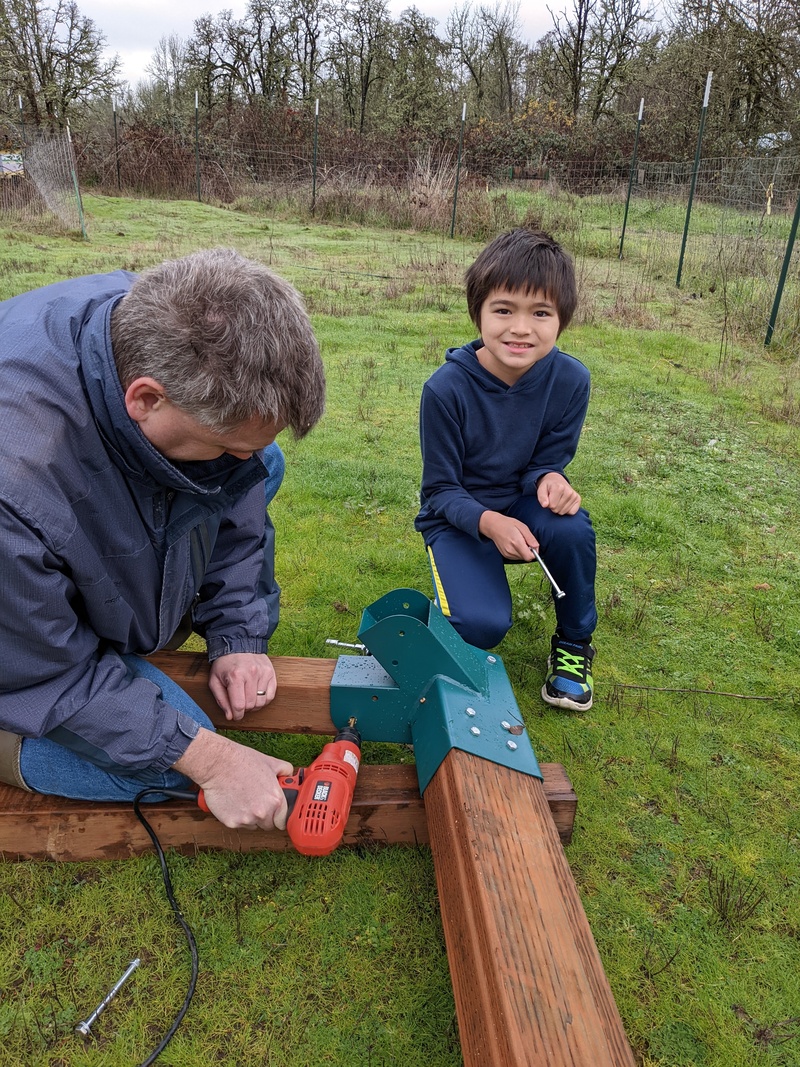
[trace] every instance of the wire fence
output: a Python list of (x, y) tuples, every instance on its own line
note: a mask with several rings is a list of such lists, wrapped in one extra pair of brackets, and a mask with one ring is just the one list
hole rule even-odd
[(800, 279), (792, 225), (800, 198), (800, 158), (786, 156), (701, 159), (677, 162), (554, 160), (540, 166), (497, 159), (488, 167), (469, 148), (445, 142), (424, 147), (342, 133), (333, 139), (305, 121), (303, 125), (231, 136), (141, 126), (127, 127), (123, 134), (103, 125), (76, 140), (75, 153), (65, 135), (24, 140), (23, 172), (0, 177), (0, 208), (23, 218), (41, 217), (48, 209), (72, 230), (84, 227), (76, 176), (84, 187), (101, 193), (235, 203), (268, 213), (292, 209), (330, 221), (381, 222), (396, 228), (415, 227), (480, 237), (522, 222), (535, 222), (561, 237), (577, 255), (619, 256), (638, 264), (643, 285), (668, 280), (696, 295), (723, 293), (743, 334), (770, 341), (779, 320), (778, 341), (790, 346), (800, 339)]
[(74, 149), (68, 131), (58, 134), (32, 135), (6, 146), (6, 150), (0, 150), (0, 211), (6, 220), (23, 224), (54, 225), (67, 231), (78, 231), (86, 237)]

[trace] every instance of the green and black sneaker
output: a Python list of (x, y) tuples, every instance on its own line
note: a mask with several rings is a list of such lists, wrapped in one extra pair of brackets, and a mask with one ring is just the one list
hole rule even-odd
[(556, 633), (551, 640), (551, 653), (548, 659), (548, 673), (541, 691), (542, 698), (549, 704), (571, 710), (586, 711), (592, 707), (593, 697), (592, 661), (595, 655), (595, 648), (588, 642), (570, 642)]

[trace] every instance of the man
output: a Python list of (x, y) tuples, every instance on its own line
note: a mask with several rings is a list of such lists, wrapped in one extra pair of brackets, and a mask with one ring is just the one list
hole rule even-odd
[(0, 779), (32, 791), (101, 800), (129, 800), (145, 787), (186, 788), (188, 778), (204, 789), (210, 810), (228, 827), (285, 827), (286, 805), (276, 775), (292, 771), (290, 765), (216, 734), (207, 717), (179, 687), (141, 656), (181, 643), (190, 625), (207, 640), (211, 690), (230, 721), (274, 698), (276, 683), (266, 644), (278, 621), (279, 589), (274, 579), (274, 530), (265, 509), (283, 479), (283, 456), (274, 438), (286, 427), (300, 438), (319, 420), (324, 406), (324, 374), (316, 341), (299, 293), (272, 272), (228, 249), (197, 252), (134, 276), (122, 271), (59, 283), (0, 303), (0, 471), (0, 590)]

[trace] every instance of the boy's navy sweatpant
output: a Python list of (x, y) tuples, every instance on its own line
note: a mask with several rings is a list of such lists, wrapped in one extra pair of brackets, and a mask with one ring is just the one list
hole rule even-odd
[[(437, 605), (467, 643), (483, 649), (492, 648), (500, 642), (512, 625), (512, 601), (505, 570), (506, 565), (521, 562), (504, 559), (490, 539), (479, 540), (451, 526), (435, 534), (427, 545)], [(557, 624), (562, 636), (571, 641), (589, 641), (597, 622), (594, 587), (596, 568), (595, 535), (588, 512), (582, 508), (573, 516), (558, 515), (540, 505), (536, 496), (520, 497), (502, 512), (525, 523), (537, 537), (541, 557), (565, 596), (554, 600)], [(535, 561), (524, 565), (539, 568)]]

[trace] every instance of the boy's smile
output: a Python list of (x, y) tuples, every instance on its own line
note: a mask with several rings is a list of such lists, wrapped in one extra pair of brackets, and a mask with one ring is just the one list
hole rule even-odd
[(531, 292), (496, 289), (489, 293), (481, 308), (479, 324), (483, 346), (476, 353), (480, 364), (496, 377), (512, 386), (536, 363), (551, 351), (559, 335), (560, 321), (555, 305), (540, 291)]

